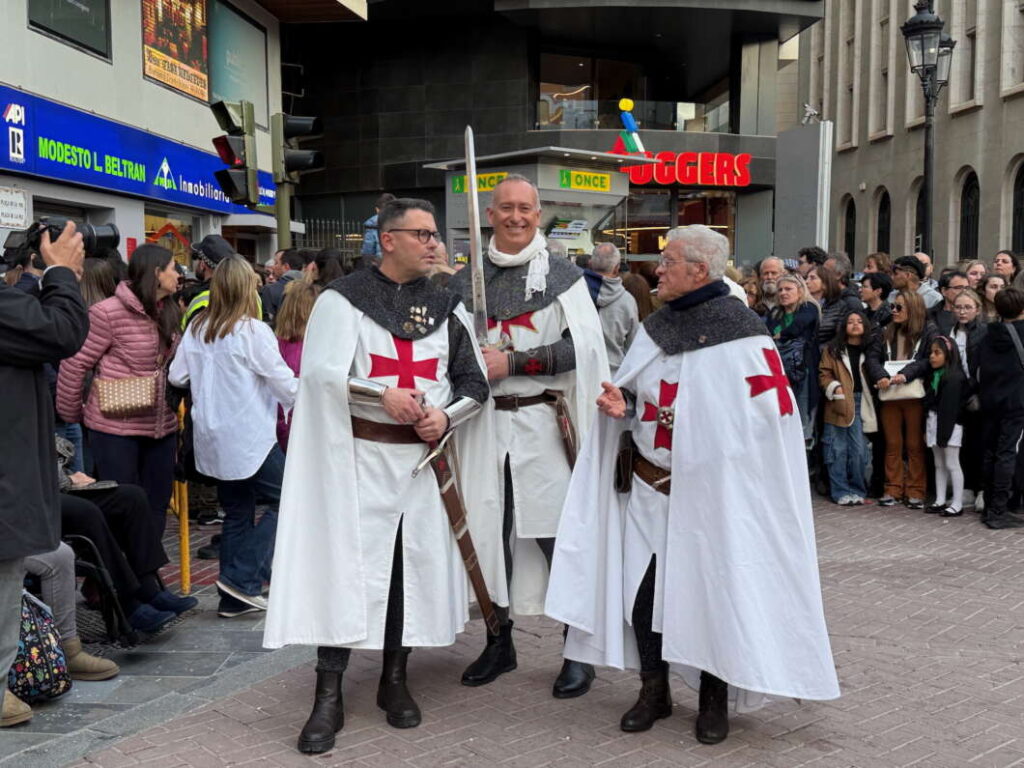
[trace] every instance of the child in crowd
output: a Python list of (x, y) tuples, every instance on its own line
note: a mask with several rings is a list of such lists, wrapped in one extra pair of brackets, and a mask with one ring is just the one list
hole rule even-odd
[[(926, 411), (926, 444), (934, 453), (936, 501), (925, 511), (947, 517), (963, 515), (964, 476), (960, 465), (959, 454), (963, 436), (962, 418), (968, 391), (957, 344), (945, 336), (938, 336), (932, 341), (929, 357), (931, 372), (926, 381), (924, 404)], [(947, 505), (947, 487), (951, 482), (952, 488), (951, 499)]]
[(856, 309), (849, 312), (839, 326), (837, 334), (825, 348), (819, 366), (819, 382), (825, 394), (823, 447), (825, 462), (829, 474), (832, 500), (841, 506), (858, 506), (866, 503), (866, 470), (869, 458), (865, 434), (877, 431), (877, 424), (873, 400), (866, 382), (870, 380), (864, 368), (866, 356), (863, 352), (871, 337), (872, 324), (863, 310)]

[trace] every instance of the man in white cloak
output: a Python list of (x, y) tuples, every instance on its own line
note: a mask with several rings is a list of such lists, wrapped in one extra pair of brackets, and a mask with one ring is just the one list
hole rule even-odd
[[(513, 614), (534, 615), (542, 613), (555, 534), (579, 442), (596, 413), (595, 398), (600, 392), (600, 382), (608, 378), (608, 365), (601, 324), (581, 271), (567, 260), (549, 254), (544, 237), (538, 232), (541, 212), (538, 190), (528, 179), (512, 173), (496, 185), (487, 215), (494, 233), (483, 261), (490, 345), (482, 350), (491, 384), (497, 459), (494, 470), (503, 484), (504, 511), (494, 543), (503, 551)], [(517, 666), (509, 611), (499, 611), (500, 634), (490, 635), (482, 655), (463, 672), (462, 683), (471, 686), (484, 685)], [(594, 677), (593, 666), (566, 659), (552, 690), (555, 697), (567, 698), (586, 694)], [(472, 303), (471, 270), (463, 270), (452, 277), (448, 287)]]
[[(352, 649), (384, 649), (377, 701), (393, 727), (408, 728), (420, 724), (421, 714), (406, 685), (406, 662), (411, 646), (450, 646), (468, 619), (468, 585), (463, 563), (430, 466), (413, 476), (429, 447), (451, 430), (464, 468), (460, 490), (473, 534), (485, 544), (498, 534), (478, 526), (498, 515), (477, 513), (499, 507), (489, 420), (474, 417), (489, 400), (485, 369), (473, 338), (470, 320), (458, 297), (428, 281), (439, 236), (430, 202), (400, 198), (385, 205), (378, 215), (382, 263), (332, 282), (318, 299), (308, 325), (284, 480), (265, 642), (269, 648), (293, 644), (319, 645), (314, 707), (297, 743), (301, 752), (320, 753), (332, 748), (343, 724), (342, 677)], [(477, 547), (482, 570), (497, 602), (507, 605), (500, 548)]]
[(660, 262), (658, 295), (666, 305), (645, 320), (613, 383), (604, 383), (597, 417), (575, 470), (559, 528), (546, 607), (548, 615), (569, 625), (565, 657), (620, 668), (639, 668), (643, 687), (636, 703), (621, 719), (622, 731), (643, 731), (672, 713), (668, 663), (676, 664), (688, 683), (700, 689), (696, 736), (701, 743), (719, 743), (728, 735), (728, 706), (747, 712), (774, 696), (818, 700), (837, 698), (839, 691), (823, 614), (810, 499), (800, 421), (777, 349), (757, 316), (732, 296), (722, 279), (728, 252), (728, 239), (705, 226), (673, 229)]

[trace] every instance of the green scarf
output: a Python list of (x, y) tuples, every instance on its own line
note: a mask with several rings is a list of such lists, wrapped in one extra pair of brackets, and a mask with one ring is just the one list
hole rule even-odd
[(933, 392), (937, 392), (940, 383), (944, 375), (945, 371), (944, 366), (943, 368), (935, 369), (932, 376), (931, 387)]

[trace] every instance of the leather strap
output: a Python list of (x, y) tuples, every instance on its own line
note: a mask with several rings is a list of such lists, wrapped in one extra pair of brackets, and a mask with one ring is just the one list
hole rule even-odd
[(381, 423), (353, 416), (351, 420), (354, 438), (389, 444), (419, 444), (424, 442), (416, 433), (412, 426), (395, 424)]
[(1018, 359), (1022, 367), (1024, 367), (1024, 347), (1013, 323), (1003, 321), (1007, 328), (1008, 335), (1013, 343), (1018, 356)]
[(666, 478), (671, 478), (671, 472), (660, 467), (650, 462), (644, 458), (638, 453), (636, 453), (633, 462), (633, 470), (634, 474), (654, 489), (665, 495), (669, 495), (670, 491), (671, 481)]
[(532, 405), (546, 403), (553, 403), (557, 401), (557, 396), (546, 392), (541, 394), (533, 396), (503, 395), (494, 396), (492, 399), (496, 410), (505, 411), (515, 411)]

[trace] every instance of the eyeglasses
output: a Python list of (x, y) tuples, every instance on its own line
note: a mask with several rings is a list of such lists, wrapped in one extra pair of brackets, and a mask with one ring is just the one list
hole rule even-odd
[(901, 304), (893, 304), (892, 308), (893, 312), (902, 311), (906, 310), (905, 309), (905, 305)]
[(387, 233), (396, 232), (405, 232), (414, 233), (419, 242), (423, 244), (428, 244), (431, 238), (439, 242), (443, 239), (440, 232), (423, 229), (401, 228), (394, 228), (386, 231)]

